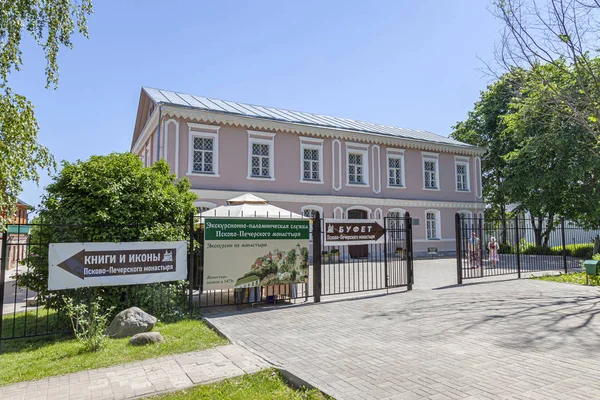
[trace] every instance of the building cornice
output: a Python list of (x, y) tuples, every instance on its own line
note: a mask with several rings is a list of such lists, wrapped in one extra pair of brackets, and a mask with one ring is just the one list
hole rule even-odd
[(312, 126), (298, 123), (289, 123), (271, 120), (241, 116), (169, 105), (163, 105), (162, 111), (163, 115), (197, 121), (201, 123), (208, 123), (241, 127), (248, 129), (253, 129), (309, 135), (326, 138), (341, 139), (347, 141), (388, 145), (388, 146), (449, 153), (459, 155), (482, 155), (486, 150), (478, 147), (463, 147), (421, 140), (388, 136), (381, 134), (350, 131), (337, 128)]
[[(443, 208), (472, 209), (481, 209), (485, 208), (485, 203), (477, 202), (462, 202), (448, 201), (399, 199), (372, 197), (338, 196), (316, 195), (288, 194), (264, 192), (255, 192), (258, 196), (266, 200), (271, 201), (298, 203), (305, 205), (314, 204), (329, 204), (349, 206), (354, 206), (359, 205), (364, 206), (408, 207), (415, 207), (436, 209)], [(192, 189), (193, 192), (203, 199), (208, 199), (227, 200), (247, 193), (243, 191)]]
[(141, 150), (141, 148), (151, 134), (152, 132), (156, 131), (158, 124), (159, 114), (161, 113), (155, 111), (150, 118), (144, 127), (131, 149), (131, 153), (136, 154)]

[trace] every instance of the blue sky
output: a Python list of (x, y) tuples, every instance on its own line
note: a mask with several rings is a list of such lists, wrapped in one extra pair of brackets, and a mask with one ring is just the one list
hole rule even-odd
[[(306, 1), (169, 1), (113, 1), (94, 2), (95, 12), (89, 19), (90, 39), (74, 38), (74, 50), (62, 49), (59, 57), (60, 79), (58, 90), (45, 90), (43, 53), (31, 40), (26, 40), (23, 47), (25, 66), (11, 77), (12, 90), (28, 97), (34, 103), (40, 128), (39, 141), (50, 149), (58, 161), (86, 159), (91, 155), (129, 150), (140, 88), (146, 86), (185, 92), (210, 97), (318, 113), (428, 131), (447, 136), (456, 122), (464, 118), (491, 79), (479, 70), (484, 65), (477, 57), (492, 61), (494, 44), (499, 39), (500, 23), (488, 12), (489, 2), (481, 0)], [(29, 183), (20, 197), (30, 204), (37, 205), (44, 187), (51, 179), (44, 175), (39, 186)]]

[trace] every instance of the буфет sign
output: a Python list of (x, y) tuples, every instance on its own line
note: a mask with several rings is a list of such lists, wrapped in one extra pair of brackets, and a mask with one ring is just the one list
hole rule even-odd
[(177, 242), (134, 242), (112, 243), (54, 243), (49, 245), (49, 268), (48, 289), (53, 290), (97, 286), (127, 285), (182, 280), (187, 278), (187, 241)]
[(348, 219), (344, 220), (336, 219), (325, 219), (325, 238), (324, 245), (367, 244), (383, 243), (383, 236), (385, 232), (384, 228), (375, 220), (358, 220)]

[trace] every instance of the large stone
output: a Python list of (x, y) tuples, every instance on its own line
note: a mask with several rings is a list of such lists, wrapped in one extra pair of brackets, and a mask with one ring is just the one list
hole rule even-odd
[(149, 332), (154, 326), (157, 321), (155, 317), (136, 307), (131, 307), (131, 308), (124, 310), (117, 314), (107, 329), (108, 336), (115, 338), (120, 338), (132, 336), (139, 333)]
[(159, 332), (148, 332), (142, 333), (137, 334), (130, 338), (130, 345), (145, 345), (151, 343), (158, 343), (164, 340), (162, 336)]

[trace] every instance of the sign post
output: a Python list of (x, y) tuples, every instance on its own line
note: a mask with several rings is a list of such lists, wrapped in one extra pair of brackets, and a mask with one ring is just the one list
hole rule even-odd
[(97, 242), (77, 243), (50, 243), (49, 248), (48, 259), (49, 265), (48, 288), (54, 290), (99, 286), (129, 285), (180, 280), (185, 280), (187, 275), (187, 241), (177, 242), (134, 242), (112, 243)]

